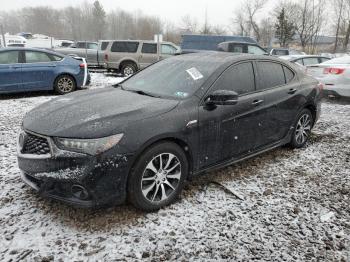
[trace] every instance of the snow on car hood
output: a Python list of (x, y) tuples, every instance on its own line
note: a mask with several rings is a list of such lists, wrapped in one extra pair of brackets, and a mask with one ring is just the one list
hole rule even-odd
[(137, 121), (160, 115), (169, 111), (176, 107), (179, 101), (165, 99), (155, 98), (113, 88), (106, 88), (102, 89), (89, 91), (80, 91), (54, 99), (34, 109), (27, 114), (23, 121), (23, 129), (47, 136), (73, 138), (97, 138), (109, 136), (124, 131), (128, 124)]

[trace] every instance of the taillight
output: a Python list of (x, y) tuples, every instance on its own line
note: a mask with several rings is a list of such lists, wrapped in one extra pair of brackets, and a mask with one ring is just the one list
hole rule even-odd
[(86, 63), (82, 63), (78, 66), (81, 68), (84, 68), (88, 65)]
[(324, 74), (328, 74), (339, 75), (344, 73), (345, 69), (343, 68), (325, 68), (323, 72)]
[(104, 58), (107, 62), (108, 60), (108, 54), (105, 54)]

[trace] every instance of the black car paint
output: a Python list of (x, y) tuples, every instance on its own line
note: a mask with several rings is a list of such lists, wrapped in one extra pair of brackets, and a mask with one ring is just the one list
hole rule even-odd
[[(187, 154), (190, 164), (190, 174), (195, 175), (240, 161), (289, 142), (297, 113), (306, 107), (312, 110), (316, 121), (320, 112), (320, 91), (316, 88), (317, 81), (301, 72), (297, 67), (274, 58), (267, 58), (263, 56), (208, 54), (194, 54), (199, 59), (206, 56), (222, 57), (223, 63), (192, 97), (182, 100), (154, 98), (116, 89), (109, 89), (78, 92), (48, 103), (30, 112), (23, 121), (24, 130), (49, 137), (96, 138), (123, 132), (125, 136), (115, 147), (97, 156), (92, 156), (60, 150), (54, 145), (57, 154), (49, 159), (28, 159), (20, 153), (18, 158), (19, 166), (29, 180), (38, 173), (58, 172), (63, 169), (67, 169), (74, 174), (68, 179), (45, 177), (40, 181), (41, 186), (40, 190), (43, 194), (69, 203), (88, 207), (121, 203), (125, 201), (128, 174), (142, 152), (151, 145), (162, 140), (172, 141), (180, 145)], [(238, 105), (208, 106), (205, 100), (210, 93), (210, 89), (218, 78), (230, 65), (244, 61), (266, 60), (284, 64), (295, 72), (295, 78), (287, 85), (239, 96)], [(74, 198), (68, 190), (59, 190), (62, 185), (80, 184), (87, 188), (92, 197), (84, 201)], [(98, 119), (88, 120), (89, 114), (100, 112)], [(256, 84), (259, 84), (259, 76), (256, 74)], [(264, 101), (256, 105), (257, 100)], [(72, 171), (78, 170), (78, 174)]]

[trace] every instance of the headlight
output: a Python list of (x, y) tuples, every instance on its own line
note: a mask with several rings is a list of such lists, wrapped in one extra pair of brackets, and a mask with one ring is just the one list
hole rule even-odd
[(91, 155), (97, 155), (101, 153), (110, 149), (119, 143), (123, 136), (123, 134), (119, 134), (108, 137), (107, 137), (96, 139), (79, 139), (59, 138), (55, 138), (55, 141), (57, 145), (60, 149), (77, 152), (84, 153)]

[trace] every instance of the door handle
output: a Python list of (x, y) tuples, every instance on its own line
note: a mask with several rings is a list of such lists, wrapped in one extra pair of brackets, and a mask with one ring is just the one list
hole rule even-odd
[(295, 94), (297, 91), (297, 89), (290, 89), (288, 92), (288, 94)]
[(264, 102), (264, 100), (254, 100), (252, 104), (252, 105), (257, 106), (258, 106)]
[(15, 66), (10, 66), (10, 68), (17, 69), (22, 67), (18, 65), (19, 66), (13, 65)]

